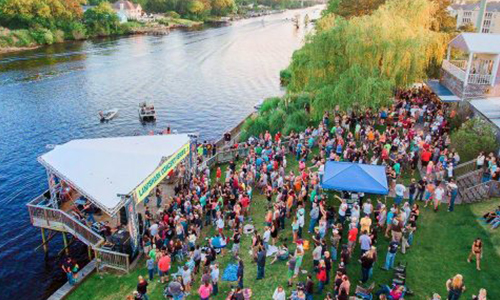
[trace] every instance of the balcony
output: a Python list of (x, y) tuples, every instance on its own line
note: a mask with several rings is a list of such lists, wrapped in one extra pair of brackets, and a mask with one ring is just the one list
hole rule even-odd
[[(467, 61), (463, 60), (443, 60), (442, 69), (455, 77), (460, 81), (464, 82), (466, 77)], [(492, 85), (493, 79), (493, 74), (469, 74), (467, 84), (482, 85)]]

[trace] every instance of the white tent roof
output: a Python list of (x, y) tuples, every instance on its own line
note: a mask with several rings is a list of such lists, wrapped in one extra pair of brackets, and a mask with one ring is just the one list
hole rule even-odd
[(121, 207), (121, 199), (118, 195), (126, 195), (130, 193), (151, 174), (155, 171), (162, 161), (162, 158), (170, 156), (191, 140), (186, 133), (177, 135), (160, 135), (87, 139), (73, 140), (65, 144), (56, 146), (53, 150), (39, 157), (39, 162), (54, 172), (57, 176), (66, 181), (102, 209), (112, 215)]
[(473, 33), (462, 33), (455, 38), (449, 43), (452, 47), (460, 49), (468, 53), (474, 52), (472, 53), (496, 54), (500, 54), (500, 34)]

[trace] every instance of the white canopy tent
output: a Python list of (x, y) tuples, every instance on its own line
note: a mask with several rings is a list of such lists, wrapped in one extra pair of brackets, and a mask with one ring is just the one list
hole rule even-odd
[(171, 156), (191, 141), (187, 134), (177, 134), (175, 135), (164, 135), (121, 137), (73, 140), (65, 144), (56, 146), (54, 149), (38, 158), (39, 162), (58, 177), (66, 182), (104, 211), (110, 215), (114, 215), (123, 205), (124, 200), (122, 196), (131, 194), (142, 182), (156, 170), (165, 159)]

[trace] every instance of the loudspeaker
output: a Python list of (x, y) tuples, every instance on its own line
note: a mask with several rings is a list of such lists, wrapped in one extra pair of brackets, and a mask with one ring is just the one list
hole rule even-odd
[(119, 212), (120, 212), (119, 217), (120, 215), (120, 224), (124, 226), (126, 226), (128, 223), (127, 215), (125, 207), (122, 207)]

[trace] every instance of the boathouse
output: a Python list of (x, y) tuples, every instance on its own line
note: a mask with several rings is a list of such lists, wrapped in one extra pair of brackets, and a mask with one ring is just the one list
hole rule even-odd
[[(48, 190), (27, 204), (32, 225), (41, 228), (44, 249), (47, 249), (48, 242), (46, 234), (47, 229), (50, 233), (61, 232), (67, 248), (66, 233), (70, 234), (88, 246), (90, 260), (94, 259), (98, 269), (107, 267), (128, 272), (134, 259), (140, 251), (140, 239), (142, 228), (142, 213), (149, 196), (157, 191), (158, 186), (164, 195), (171, 189), (171, 184), (186, 179), (196, 167), (196, 150), (196, 141), (186, 134), (162, 135), (84, 139), (75, 140), (56, 146), (49, 152), (40, 156), (37, 160), (46, 168), (48, 180)], [(156, 204), (156, 199), (151, 201)]]

